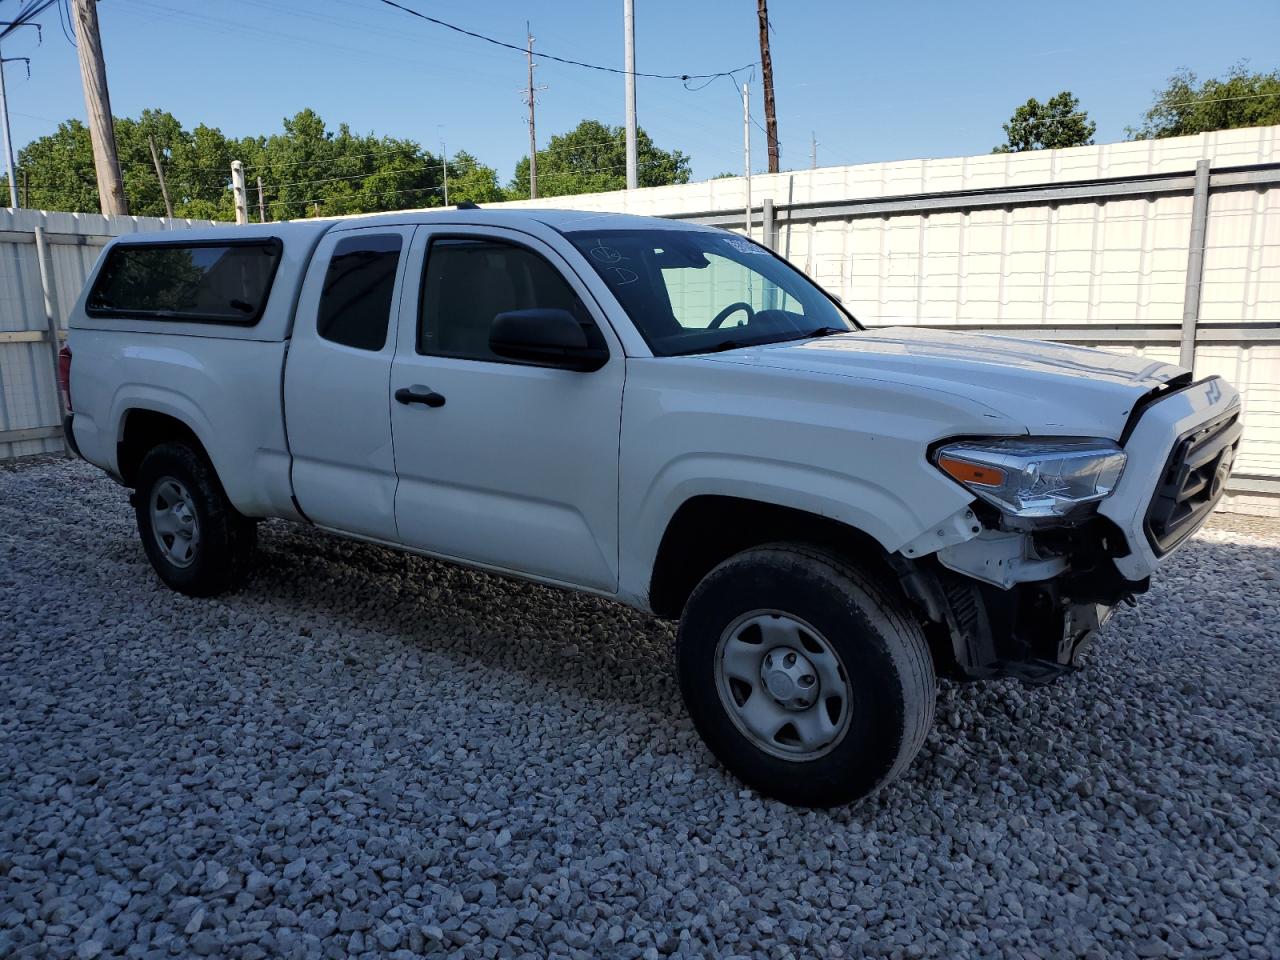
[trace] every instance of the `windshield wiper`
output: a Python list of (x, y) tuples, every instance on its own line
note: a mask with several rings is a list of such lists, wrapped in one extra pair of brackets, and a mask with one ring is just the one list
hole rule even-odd
[(739, 340), (730, 339), (721, 342), (701, 352), (710, 353), (721, 352), (753, 345)]
[(805, 338), (810, 338), (823, 337), (851, 332), (854, 332), (848, 328), (835, 327), (831, 326), (822, 326), (809, 331), (801, 336)]

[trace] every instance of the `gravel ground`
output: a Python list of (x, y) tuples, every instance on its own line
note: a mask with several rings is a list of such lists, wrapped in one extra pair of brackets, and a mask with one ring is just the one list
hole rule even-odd
[(671, 628), (617, 605), (454, 568), (276, 523), (264, 526), (260, 566), (246, 590), (222, 600), (193, 601), (163, 589), (144, 561), (123, 492), (85, 464), (56, 461), (0, 473), (0, 956), (458, 957), (819, 956), (1280, 957), (1280, 523), (1207, 530), (1173, 559), (1139, 607), (1118, 613), (1083, 671), (1045, 690), (1011, 683), (942, 687), (938, 726), (908, 774), (871, 801), (831, 813), (795, 811), (747, 792), (716, 766), (691, 729), (670, 672)]

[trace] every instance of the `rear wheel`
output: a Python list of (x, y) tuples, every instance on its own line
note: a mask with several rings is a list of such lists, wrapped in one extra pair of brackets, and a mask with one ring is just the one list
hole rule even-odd
[(202, 453), (181, 442), (168, 442), (155, 447), (144, 456), (137, 472), (137, 485), (134, 503), (138, 530), (145, 552), (160, 578), (173, 589), (194, 596), (212, 596), (237, 586), (246, 574), (256, 542), (256, 523), (237, 512), (228, 500), (211, 464)]
[(932, 723), (937, 684), (925, 636), (900, 599), (873, 578), (833, 556), (805, 547), (782, 544), (748, 550), (722, 563), (699, 584), (687, 604), (676, 645), (682, 695), (700, 735), (723, 764), (747, 784), (786, 803), (827, 808), (870, 795), (905, 769), (923, 744)]

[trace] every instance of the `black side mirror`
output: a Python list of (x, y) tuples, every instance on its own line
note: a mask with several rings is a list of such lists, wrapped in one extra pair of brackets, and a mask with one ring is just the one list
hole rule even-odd
[(608, 352), (602, 342), (598, 331), (591, 327), (594, 338), (589, 338), (587, 330), (569, 311), (558, 308), (532, 308), (505, 312), (496, 315), (490, 327), (489, 346), (493, 353), (499, 356), (542, 366), (585, 372), (597, 370), (608, 361)]

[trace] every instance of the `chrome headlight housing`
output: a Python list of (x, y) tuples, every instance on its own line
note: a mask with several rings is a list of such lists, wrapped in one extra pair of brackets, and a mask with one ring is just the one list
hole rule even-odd
[(1030, 520), (1066, 518), (1107, 497), (1118, 483), (1128, 457), (1115, 442), (1103, 439), (1051, 438), (1000, 438), (964, 440), (946, 444), (935, 450), (932, 460), (939, 469), (1008, 516)]

